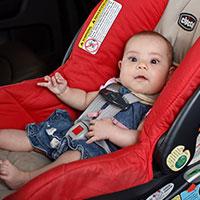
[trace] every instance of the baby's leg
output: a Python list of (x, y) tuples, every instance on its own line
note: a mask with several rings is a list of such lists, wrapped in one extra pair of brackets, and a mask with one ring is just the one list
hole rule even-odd
[(32, 146), (27, 136), (25, 131), (21, 130), (11, 129), (4, 129), (0, 130), (0, 149), (8, 150), (13, 151), (29, 151), (33, 150)]
[(67, 163), (78, 160), (80, 160), (81, 155), (79, 151), (66, 151), (68, 152), (64, 152), (58, 159), (42, 168), (34, 171), (29, 172), (25, 172), (18, 169), (7, 160), (5, 161), (0, 161), (0, 178), (5, 181), (6, 184), (12, 189), (16, 189), (22, 186), (29, 181), (35, 177), (57, 166), (62, 164)]

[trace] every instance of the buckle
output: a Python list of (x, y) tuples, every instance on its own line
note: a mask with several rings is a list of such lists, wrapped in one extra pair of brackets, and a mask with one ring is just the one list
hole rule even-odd
[(77, 124), (75, 124), (68, 130), (67, 135), (69, 135), (71, 138), (76, 139), (84, 139), (87, 137), (85, 136), (88, 131), (88, 126), (83, 122), (82, 121), (78, 122)]
[(100, 90), (99, 94), (101, 94), (101, 95), (105, 100), (111, 104), (112, 104), (122, 109), (123, 110), (124, 110), (128, 109), (129, 105), (129, 103), (125, 101), (125, 98), (124, 100), (123, 95), (118, 92), (116, 92), (109, 90), (105, 88), (101, 89), (103, 90)]

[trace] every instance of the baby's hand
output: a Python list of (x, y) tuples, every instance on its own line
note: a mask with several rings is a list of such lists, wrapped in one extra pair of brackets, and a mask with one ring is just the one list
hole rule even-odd
[(90, 144), (90, 143), (101, 140), (109, 139), (109, 135), (112, 131), (114, 126), (112, 120), (110, 119), (103, 119), (99, 120), (91, 120), (91, 124), (89, 128), (89, 133), (88, 131), (87, 135), (89, 138), (86, 143)]
[(63, 93), (64, 93), (67, 88), (67, 82), (62, 76), (60, 73), (56, 72), (54, 76), (50, 77), (51, 76), (45, 76), (44, 79), (46, 82), (40, 82), (36, 84), (39, 86), (45, 87), (47, 88), (52, 92), (57, 95), (59, 95)]

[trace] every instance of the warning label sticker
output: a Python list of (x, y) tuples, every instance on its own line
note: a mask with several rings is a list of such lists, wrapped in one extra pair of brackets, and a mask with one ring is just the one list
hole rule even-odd
[(111, 27), (113, 23), (120, 11), (122, 7), (119, 3), (113, 0), (104, 0), (99, 7), (94, 16), (90, 22), (79, 43), (79, 47), (84, 50), (92, 54), (96, 54), (102, 43), (104, 39)]

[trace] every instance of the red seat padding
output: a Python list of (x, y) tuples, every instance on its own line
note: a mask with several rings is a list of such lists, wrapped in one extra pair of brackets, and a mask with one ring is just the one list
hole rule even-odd
[[(143, 131), (141, 132), (138, 144), (120, 150), (114, 153), (94, 158), (61, 165), (35, 178), (15, 193), (6, 198), (18, 200), (27, 199), (84, 199), (102, 194), (110, 193), (138, 185), (146, 182), (152, 179), (152, 156), (156, 142), (163, 133), (167, 130), (174, 120), (181, 108), (199, 85), (200, 79), (200, 61), (197, 54), (200, 50), (200, 40), (198, 40), (189, 52), (172, 77), (156, 102), (155, 105), (145, 121)], [(97, 9), (97, 6), (87, 20), (76, 42), (72, 53), (68, 61), (58, 69), (68, 80), (70, 86), (83, 88), (89, 91), (96, 89), (109, 78), (118, 74), (117, 60), (121, 58), (125, 41), (134, 33), (143, 30), (153, 30), (160, 18), (167, 4), (168, 0), (118, 0), (122, 5), (122, 9), (97, 54), (93, 55), (86, 52), (78, 47), (78, 43), (82, 35)], [(63, 108), (68, 110), (74, 119), (77, 114), (71, 109), (62, 103), (46, 89), (36, 86), (37, 79), (14, 85), (2, 87), (0, 89), (0, 128), (23, 128), (28, 122), (44, 120), (55, 108)]]

